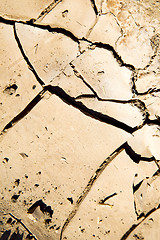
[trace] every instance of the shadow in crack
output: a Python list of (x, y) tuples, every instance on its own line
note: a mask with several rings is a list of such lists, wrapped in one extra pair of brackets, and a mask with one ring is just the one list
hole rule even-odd
[(6, 230), (0, 238), (0, 240), (8, 240), (11, 233), (11, 230)]
[[(11, 230), (6, 230), (0, 238), (0, 240), (23, 240), (24, 239), (23, 236), (25, 234), (21, 233), (23, 234), (20, 234), (19, 231), (13, 232), (11, 236)], [(27, 239), (29, 239), (28, 237)]]
[(21, 234), (20, 235), (19, 230), (17, 233), (15, 232), (11, 235), (10, 240), (23, 240), (23, 233)]

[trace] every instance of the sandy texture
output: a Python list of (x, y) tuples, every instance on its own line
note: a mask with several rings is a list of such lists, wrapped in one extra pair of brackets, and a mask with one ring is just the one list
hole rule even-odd
[(106, 240), (141, 240), (160, 239), (160, 186), (160, 104), (159, 100), (160, 94), (160, 48), (159, 44), (160, 38), (160, 1), (108, 0), (89, 0), (19, 1), (0, 0), (0, 52), (1, 56), (0, 71), (0, 178), (0, 240), (23, 240), (27, 239), (50, 240)]

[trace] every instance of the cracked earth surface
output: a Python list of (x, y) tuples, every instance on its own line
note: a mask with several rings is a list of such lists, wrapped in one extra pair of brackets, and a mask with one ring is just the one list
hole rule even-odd
[(160, 239), (160, 139), (160, 44), (160, 2), (153, 0), (116, 0), (53, 0), (24, 0), (0, 0), (0, 52), (1, 56), (0, 73), (0, 111), (1, 115), (0, 126), (0, 163), (1, 167), (0, 182), (0, 239), (5, 240), (24, 239), (81, 240), (102, 239), (116, 240), (135, 239), (155, 240)]

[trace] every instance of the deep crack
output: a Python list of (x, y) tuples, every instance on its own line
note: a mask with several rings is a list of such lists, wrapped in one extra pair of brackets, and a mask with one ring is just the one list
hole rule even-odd
[(29, 59), (25, 53), (23, 49), (22, 45), (20, 41), (16, 31), (16, 27), (14, 23), (13, 27), (15, 39), (19, 48), (20, 51), (24, 59), (28, 65), (29, 68), (33, 73), (35, 77), (41, 86), (45, 85), (45, 83), (43, 81), (38, 75), (36, 71), (31, 63)]

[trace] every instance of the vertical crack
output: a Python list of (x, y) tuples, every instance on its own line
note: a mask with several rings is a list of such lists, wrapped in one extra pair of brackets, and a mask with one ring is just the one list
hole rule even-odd
[(91, 2), (91, 4), (93, 8), (96, 15), (97, 17), (98, 13), (98, 10), (96, 5), (95, 0), (90, 0)]
[(20, 51), (30, 70), (32, 71), (37, 80), (41, 86), (45, 85), (45, 84), (42, 80), (38, 75), (36, 71), (33, 66), (29, 60), (29, 59), (25, 53), (23, 49), (22, 45), (16, 31), (16, 29), (15, 22), (13, 26), (13, 27), (15, 39), (19, 48)]
[(82, 193), (80, 195), (75, 204), (74, 208), (65, 221), (62, 227), (60, 236), (60, 240), (62, 240), (63, 234), (65, 230), (69, 224), (70, 222), (76, 214), (81, 204), (84, 200), (88, 194), (92, 187), (95, 182), (99, 177), (105, 169), (113, 160), (118, 154), (124, 150), (124, 144), (123, 144), (115, 150), (110, 156), (106, 158), (94, 173), (91, 177), (87, 185), (84, 189)]
[(96, 25), (98, 21), (100, 16), (98, 15), (97, 14), (95, 21), (92, 26), (92, 28), (91, 26), (86, 35), (86, 37), (87, 39), (90, 35), (92, 31)]

